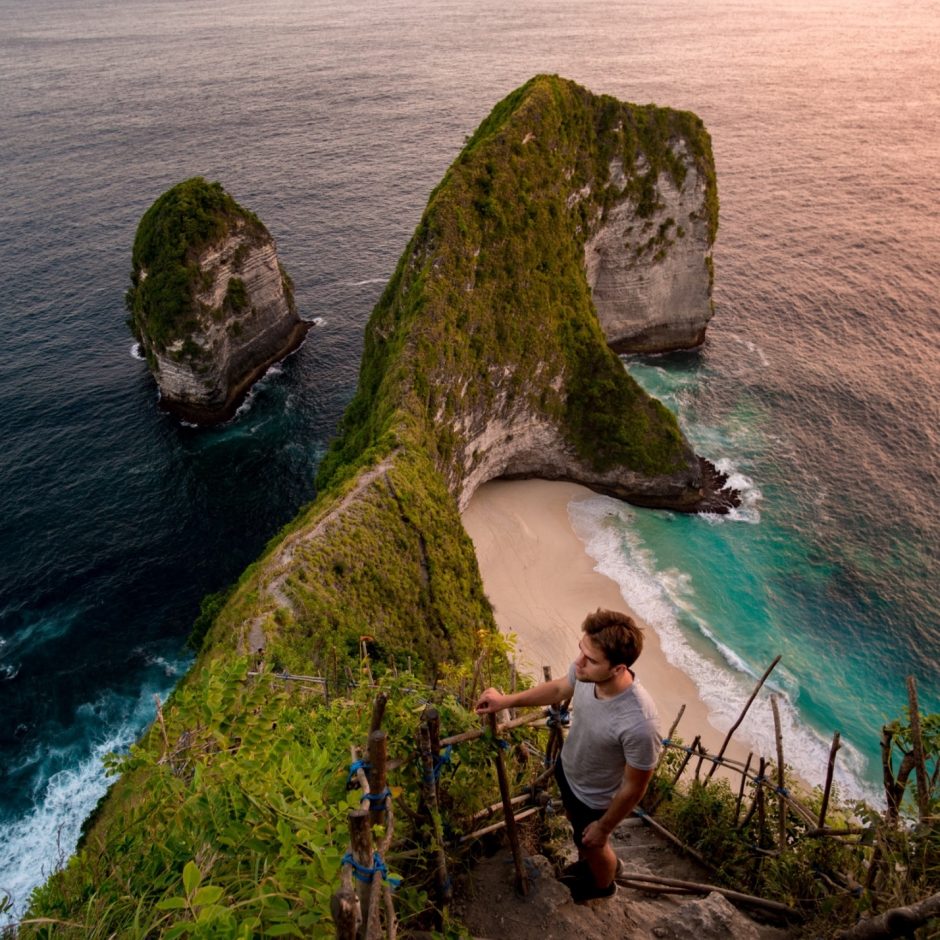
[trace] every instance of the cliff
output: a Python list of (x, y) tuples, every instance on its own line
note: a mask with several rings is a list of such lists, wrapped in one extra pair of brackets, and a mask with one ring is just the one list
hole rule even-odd
[(299, 346), (309, 326), (296, 313), (291, 281), (277, 260), (275, 241), (257, 217), (237, 204), (218, 184), (195, 178), (178, 184), (159, 197), (141, 219), (134, 242), (131, 286), (126, 295), (131, 325), (159, 387), (162, 406), (194, 423), (211, 424), (230, 418), (251, 385), (272, 364)]
[(678, 191), (694, 176), (713, 185), (696, 212), (717, 213), (708, 136), (693, 114), (622, 104), (557, 77), (534, 78), (494, 108), (443, 178), (368, 323), (358, 389), (317, 478), (318, 496), (278, 535), (227, 596), (206, 604), (199, 625), (200, 656), (149, 734), (120, 766), (123, 773), (89, 827), (81, 852), (36, 895), (33, 913), (89, 924), (105, 934), (185, 905), (179, 894), (180, 871), (193, 858), (216, 899), (211, 917), (263, 924), (312, 917), (324, 924), (343, 842), (342, 768), (366, 706), (339, 701), (322, 707), (303, 690), (247, 677), (258, 668), (329, 677), (335, 689), (361, 668), (360, 647), (367, 644), (377, 671), (410, 667), (429, 684), (470, 682), (474, 662), (486, 664), (488, 678), (499, 682), (500, 643), (459, 509), (478, 485), (497, 475), (537, 475), (575, 480), (644, 503), (692, 510), (707, 500), (702, 469), (670, 412), (636, 386), (607, 344), (594, 308), (585, 267), (585, 248), (628, 198), (645, 207), (656, 204), (662, 176)]
[[(345, 418), (341, 438), (323, 464), (321, 486), (366, 450), (402, 436), (406, 424), (412, 440), (428, 453), (462, 508), (480, 483), (500, 475), (572, 480), (642, 505), (679, 509), (726, 508), (668, 411), (638, 388), (609, 347), (643, 335), (646, 349), (657, 336), (663, 349), (700, 341), (710, 309), (710, 249), (717, 227), (718, 204), (710, 142), (699, 118), (688, 113), (622, 103), (553, 77), (537, 77), (501, 102), (473, 136), (432, 195), (427, 210), (367, 326), (359, 390)], [(628, 227), (634, 241), (623, 242)]]

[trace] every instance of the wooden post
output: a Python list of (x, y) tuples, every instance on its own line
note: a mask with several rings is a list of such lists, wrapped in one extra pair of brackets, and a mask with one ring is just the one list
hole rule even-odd
[(840, 734), (837, 730), (834, 734), (829, 756), (828, 760), (826, 778), (820, 811), (818, 821), (818, 828), (822, 829), (824, 828), (833, 779), (835, 762), (837, 753), (841, 746), (840, 739)]
[(739, 791), (736, 802), (733, 824), (735, 826), (737, 825), (745, 784), (746, 786), (747, 776), (753, 756), (753, 752), (749, 752), (747, 760), (742, 774)]
[(787, 805), (785, 792), (785, 771), (782, 734), (777, 695), (771, 695), (771, 703), (774, 722), (777, 756), (778, 821), (779, 825), (778, 838), (779, 848), (782, 853), (786, 848), (786, 835)]
[(697, 751), (700, 741), (700, 736), (697, 735), (694, 739), (686, 755), (675, 774), (672, 781), (672, 786), (675, 787), (690, 759), (693, 753)]
[(496, 750), (495, 761), (500, 792), (503, 804), (507, 831), (516, 872), (516, 890), (524, 896), (528, 896), (528, 884), (512, 809), (511, 796), (502, 752), (498, 745), (496, 713), (490, 713), (488, 717), (490, 729)]
[(381, 730), (377, 730), (370, 733), (368, 741), (369, 763), (368, 776), (370, 801), (371, 824), (383, 824), (385, 817), (385, 808), (386, 800), (383, 795), (387, 790), (387, 733)]
[(742, 722), (759, 691), (770, 674), (782, 657), (778, 655), (766, 670), (758, 682), (738, 718), (729, 730), (717, 755), (718, 762), (714, 763), (706, 779), (711, 779), (718, 767), (718, 763), (723, 756), (732, 736)]
[(671, 741), (675, 731), (683, 715), (686, 708), (686, 704), (682, 704), (676, 717), (668, 732), (667, 740)]
[(387, 692), (381, 692), (376, 695), (373, 705), (373, 709), (370, 724), (370, 734), (380, 729), (382, 724), (387, 703), (388, 697)]
[[(513, 657), (510, 662), (510, 686), (509, 690), (510, 694), (515, 693), (517, 688), (517, 669), (515, 657)], [(509, 709), (509, 718), (513, 720), (516, 716), (516, 709), (513, 707)]]
[(331, 899), (331, 912), (336, 932), (336, 940), (356, 940), (360, 920), (359, 905), (349, 865), (343, 865), (341, 875), (341, 888), (335, 892)]
[[(351, 853), (356, 863), (364, 868), (369, 869), (373, 868), (373, 846), (369, 810), (358, 809), (348, 811), (348, 818), (350, 837)], [(355, 881), (356, 893), (359, 899), (360, 909), (364, 918), (369, 909), (371, 890), (371, 879), (364, 881), (357, 875)]]
[[(432, 731), (426, 713), (419, 726), (418, 741), (423, 773), (422, 792), (425, 806), (430, 817), (434, 846), (435, 868), (435, 885), (438, 904), (442, 908), (449, 904), (452, 898), (452, 886), (448, 875), (446, 854), (444, 849), (443, 828), (438, 804), (435, 759), (438, 752), (432, 749)], [(439, 719), (434, 711), (435, 716), (439, 728)]]
[(912, 743), (912, 754), (916, 776), (917, 796), (919, 819), (921, 823), (925, 822), (929, 814), (929, 795), (928, 780), (924, 756), (916, 682), (912, 674), (906, 679), (908, 693)]

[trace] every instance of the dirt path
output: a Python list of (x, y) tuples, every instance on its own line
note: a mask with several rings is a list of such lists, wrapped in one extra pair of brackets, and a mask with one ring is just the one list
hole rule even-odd
[[(567, 888), (556, 880), (552, 866), (542, 855), (529, 860), (531, 891), (524, 899), (514, 891), (512, 859), (508, 849), (503, 849), (479, 862), (459, 889), (453, 910), (475, 938), (490, 940), (591, 940), (597, 938), (655, 938), (659, 940), (783, 940), (801, 936), (798, 932), (755, 922), (719, 896), (655, 895), (619, 885), (615, 897), (575, 905)], [(709, 873), (679, 853), (637, 819), (630, 819), (615, 830), (611, 843), (627, 873), (653, 874), (661, 877), (708, 883), (711, 879)]]

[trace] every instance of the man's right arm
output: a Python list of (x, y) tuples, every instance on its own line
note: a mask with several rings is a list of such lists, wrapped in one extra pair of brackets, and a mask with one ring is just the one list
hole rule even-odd
[(476, 712), (480, 714), (492, 713), (506, 708), (524, 706), (552, 705), (571, 698), (573, 694), (573, 687), (566, 674), (565, 676), (545, 682), (523, 691), (510, 694), (504, 694), (492, 687), (483, 692), (476, 706)]

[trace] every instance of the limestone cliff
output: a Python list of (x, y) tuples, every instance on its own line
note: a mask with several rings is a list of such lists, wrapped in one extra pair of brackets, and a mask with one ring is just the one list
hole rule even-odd
[[(652, 184), (653, 197), (647, 207), (628, 192), (628, 180), (621, 161), (615, 158), (610, 164), (610, 178), (613, 188), (625, 194), (595, 227), (585, 244), (585, 270), (598, 316), (609, 344), (619, 352), (658, 352), (697, 346), (704, 341), (706, 326), (712, 315), (712, 249), (716, 219), (709, 207), (709, 200), (714, 198), (714, 179), (707, 166), (701, 166), (688, 151), (685, 141), (680, 138), (669, 143), (684, 172), (677, 180), (668, 173), (657, 173)], [(638, 160), (632, 172), (650, 174), (645, 162)]]
[(160, 389), (162, 406), (195, 423), (209, 424), (230, 418), (252, 383), (272, 364), (299, 346), (309, 326), (297, 316), (290, 279), (277, 260), (275, 242), (258, 218), (237, 204), (219, 185), (196, 177), (175, 186), (157, 200), (141, 220), (134, 243), (132, 285), (127, 295), (131, 324)]

